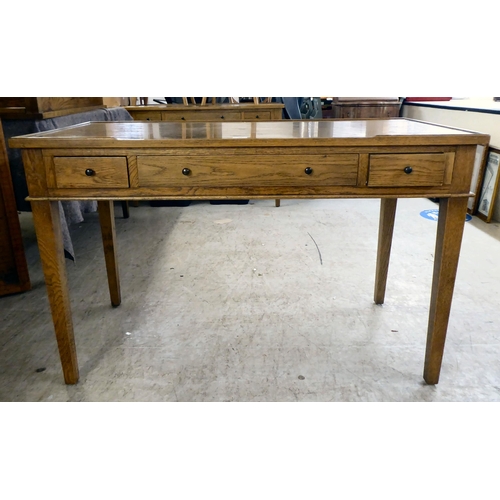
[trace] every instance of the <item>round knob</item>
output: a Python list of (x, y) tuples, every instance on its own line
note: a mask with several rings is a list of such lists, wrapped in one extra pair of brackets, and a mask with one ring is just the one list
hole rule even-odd
[(221, 118), (222, 119), (226, 118), (222, 115)]
[(191, 171), (189, 168), (184, 168), (183, 167), (182, 174), (187, 176), (190, 175)]
[(259, 115), (256, 115), (256, 118), (259, 119)]
[(411, 166), (407, 166), (404, 168), (404, 172), (407, 174), (411, 174), (413, 169), (412, 168)]
[(85, 171), (85, 175), (87, 176), (91, 176), (95, 175), (95, 171), (92, 169), (86, 169)]
[(312, 174), (313, 170), (311, 167), (307, 167), (306, 169), (305, 167), (305, 173), (308, 175)]
[(185, 117), (181, 117), (181, 120), (185, 120)]

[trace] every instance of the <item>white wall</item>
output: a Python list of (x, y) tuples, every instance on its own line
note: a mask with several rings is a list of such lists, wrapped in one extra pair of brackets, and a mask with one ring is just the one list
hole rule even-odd
[[(402, 116), (438, 124), (446, 125), (488, 134), (491, 136), (490, 142), (490, 146), (500, 149), (500, 114), (492, 114), (459, 110), (452, 110), (430, 107), (410, 105), (403, 105)], [(493, 220), (500, 222), (500, 192), (495, 200)], [(451, 102), (445, 104), (453, 104), (453, 100)], [(464, 105), (467, 103), (460, 103)]]

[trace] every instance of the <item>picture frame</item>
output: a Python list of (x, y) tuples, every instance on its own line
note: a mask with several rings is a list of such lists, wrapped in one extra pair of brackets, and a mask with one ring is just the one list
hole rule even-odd
[(493, 214), (496, 197), (498, 193), (498, 188), (500, 176), (499, 174), (500, 160), (500, 149), (489, 147), (488, 150), (488, 154), (484, 171), (483, 180), (477, 208), (477, 216), (486, 222), (490, 222)]
[(471, 215), (477, 215), (483, 178), (486, 166), (488, 155), (488, 143), (482, 145), (478, 145), (476, 151), (470, 190), (475, 195), (470, 197), (468, 201), (467, 212)]

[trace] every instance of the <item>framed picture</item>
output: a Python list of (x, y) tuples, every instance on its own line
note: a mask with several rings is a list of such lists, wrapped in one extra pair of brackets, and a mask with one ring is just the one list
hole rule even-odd
[(477, 216), (486, 222), (490, 222), (493, 214), (494, 205), (498, 190), (499, 178), (500, 150), (495, 148), (488, 148), (488, 155), (484, 172), (482, 186), (477, 211)]
[(476, 151), (475, 160), (470, 190), (476, 195), (469, 198), (467, 212), (472, 215), (477, 214), (484, 172), (486, 166), (486, 162), (488, 154), (488, 143), (483, 145), (478, 145)]

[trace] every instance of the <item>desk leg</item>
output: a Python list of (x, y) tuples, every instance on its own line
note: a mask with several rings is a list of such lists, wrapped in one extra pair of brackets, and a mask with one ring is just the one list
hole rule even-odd
[(467, 208), (468, 198), (440, 198), (433, 278), (424, 370), (424, 380), (429, 384), (438, 384), (442, 360), (453, 293)]
[(381, 202), (379, 227), (378, 246), (375, 283), (374, 300), (376, 304), (382, 304), (384, 303), (388, 271), (394, 226), (397, 202), (397, 198), (383, 198)]
[(98, 201), (98, 208), (100, 220), (103, 244), (111, 302), (114, 307), (120, 306), (121, 301), (121, 296), (119, 274), (116, 247), (116, 237), (114, 213), (114, 206), (113, 201)]
[(60, 221), (59, 203), (48, 201), (31, 201), (33, 218), (47, 290), (64, 377), (66, 384), (74, 384), (78, 382), (79, 375), (70, 304)]

